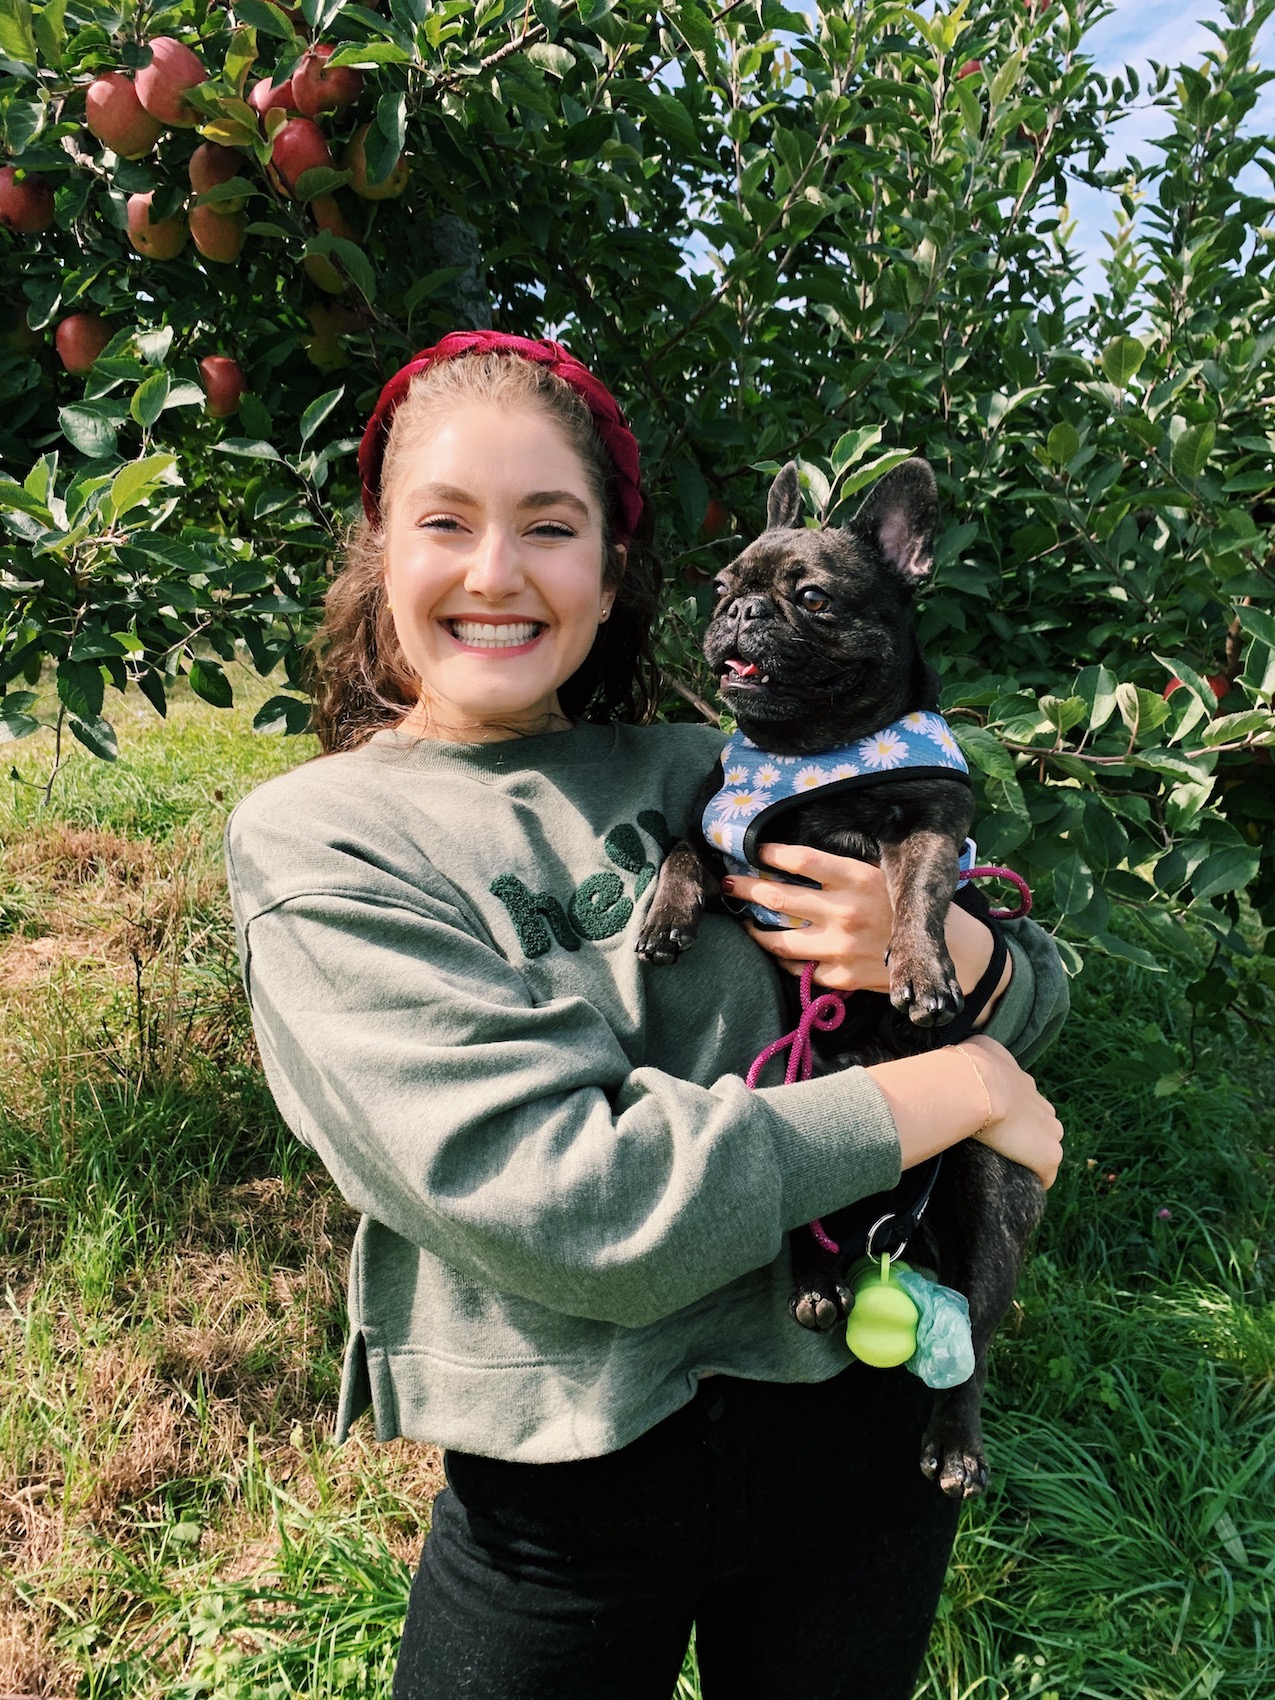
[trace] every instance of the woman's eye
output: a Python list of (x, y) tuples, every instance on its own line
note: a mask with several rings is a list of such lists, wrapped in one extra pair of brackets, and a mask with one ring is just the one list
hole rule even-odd
[(800, 591), (798, 597), (799, 604), (808, 611), (818, 612), (825, 610), (830, 604), (830, 598), (822, 589), (816, 586), (807, 586)]
[(418, 522), (420, 528), (437, 530), (446, 532), (458, 529), (459, 523), (453, 516), (428, 516)]
[(533, 529), (532, 533), (561, 538), (573, 538), (576, 534), (572, 528), (560, 522), (539, 522)]

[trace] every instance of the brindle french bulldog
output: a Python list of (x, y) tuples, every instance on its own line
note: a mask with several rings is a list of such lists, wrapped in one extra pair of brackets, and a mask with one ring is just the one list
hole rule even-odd
[[(796, 465), (784, 466), (768, 495), (768, 528), (718, 577), (716, 606), (703, 646), (741, 732), (761, 750), (776, 756), (810, 757), (852, 744), (913, 712), (937, 709), (939, 680), (922, 656), (912, 620), (912, 597), (931, 571), (938, 506), (934, 476), (925, 461), (914, 457), (879, 481), (848, 526), (811, 529), (804, 524)], [(966, 1037), (979, 1010), (967, 1010), (945, 942), (945, 919), (958, 879), (958, 858), (972, 820), (971, 792), (964, 777), (885, 776), (866, 785), (817, 791), (761, 830), (760, 841), (780, 840), (880, 864), (895, 911), (888, 955), (890, 994), (852, 993), (842, 1029), (816, 1037), (821, 1073), (907, 1055)], [(1043, 1211), (1043, 1191), (1036, 1176), (970, 1139), (945, 1153), (920, 1226), (929, 1263), (969, 1300), (976, 1365), (969, 1382), (938, 1395), (922, 1446), (921, 1470), (952, 1497), (977, 1495), (988, 1481), (979, 1417), (990, 1339), (1009, 1306), (1027, 1245)], [(868, 1225), (895, 1215), (913, 1231), (918, 1189), (915, 1170), (893, 1193), (862, 1201), (823, 1222), (842, 1252), (833, 1258), (804, 1229), (793, 1235), (794, 1318), (821, 1332), (844, 1320), (851, 1300), (846, 1267), (864, 1248)], [(666, 966), (693, 942), (705, 904), (718, 896), (721, 862), (700, 829), (705, 808), (724, 782), (721, 762), (703, 786), (691, 833), (667, 855), (637, 951), (645, 962)], [(967, 889), (956, 900), (986, 916), (986, 903)], [(890, 1250), (888, 1226), (872, 1251)]]

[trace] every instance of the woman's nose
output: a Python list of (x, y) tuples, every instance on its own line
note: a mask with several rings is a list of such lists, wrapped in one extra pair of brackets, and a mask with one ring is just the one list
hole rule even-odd
[(502, 525), (493, 524), (485, 528), (477, 540), (468, 563), (465, 585), (470, 592), (494, 599), (513, 593), (522, 588), (523, 578), (519, 540)]

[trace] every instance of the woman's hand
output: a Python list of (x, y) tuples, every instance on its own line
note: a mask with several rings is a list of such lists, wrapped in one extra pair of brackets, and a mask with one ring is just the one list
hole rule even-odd
[[(799, 976), (806, 961), (815, 961), (815, 984), (831, 990), (889, 992), (889, 971), (885, 960), (893, 923), (893, 911), (882, 870), (875, 865), (801, 846), (768, 844), (761, 847), (758, 859), (778, 872), (798, 874), (817, 881), (820, 889), (734, 875), (721, 882), (726, 895), (776, 910), (799, 924), (790, 931), (765, 931), (744, 919), (748, 934), (789, 974)], [(992, 956), (992, 933), (975, 917), (954, 905), (948, 910), (946, 941), (964, 993), (973, 991)], [(989, 1018), (1012, 973), (1007, 962), (1005, 973), (981, 1014), (978, 1025)]]

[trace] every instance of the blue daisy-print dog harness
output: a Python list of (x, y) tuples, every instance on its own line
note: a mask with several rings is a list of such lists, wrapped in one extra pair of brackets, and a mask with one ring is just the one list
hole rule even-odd
[[(730, 737), (722, 753), (723, 785), (705, 809), (702, 825), (706, 842), (720, 852), (730, 873), (776, 879), (774, 871), (761, 868), (754, 859), (760, 832), (782, 812), (808, 798), (812, 792), (865, 788), (886, 779), (945, 777), (970, 783), (968, 765), (944, 716), (934, 711), (915, 711), (851, 745), (813, 756), (776, 756), (761, 750), (739, 732)], [(792, 919), (755, 903), (747, 906), (759, 924), (771, 928), (792, 928)], [(962, 874), (976, 864), (976, 849), (969, 839), (960, 858)], [(786, 883), (813, 884), (788, 874)]]

